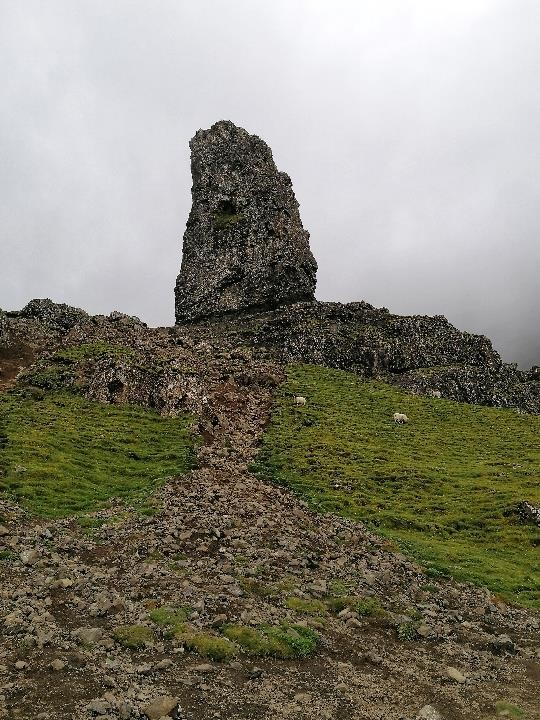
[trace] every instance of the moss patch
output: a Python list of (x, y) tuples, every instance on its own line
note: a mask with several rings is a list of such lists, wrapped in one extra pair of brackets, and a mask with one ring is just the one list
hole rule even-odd
[(261, 626), (257, 628), (241, 625), (225, 625), (222, 630), (223, 634), (230, 640), (241, 647), (243, 651), (250, 655), (259, 657), (270, 656), (282, 659), (288, 659), (306, 657), (314, 652), (318, 643), (318, 634), (312, 630), (299, 625)]
[(184, 630), (184, 623), (188, 620), (191, 613), (190, 609), (186, 607), (175, 608), (167, 606), (163, 606), (154, 609), (150, 611), (149, 616), (151, 620), (165, 631), (166, 635), (171, 635), (179, 633)]
[(286, 600), (286, 606), (298, 613), (313, 616), (322, 616), (328, 614), (328, 608), (325, 602), (318, 600), (308, 600), (296, 597), (291, 597)]
[(102, 506), (113, 496), (137, 504), (146, 503), (149, 495), (167, 477), (187, 472), (194, 463), (194, 441), (189, 428), (191, 417), (163, 418), (153, 411), (139, 407), (101, 405), (68, 393), (56, 394), (45, 393), (44, 399), (38, 400), (21, 393), (0, 395), (0, 484), (0, 491), (8, 494), (32, 511), (43, 516), (57, 517), (90, 511)]
[(52, 362), (69, 364), (103, 357), (123, 358), (133, 356), (134, 352), (131, 348), (121, 345), (98, 342), (88, 343), (66, 347), (59, 350), (52, 356)]
[[(540, 535), (537, 527), (521, 524), (514, 510), (522, 499), (540, 505), (540, 417), (519, 414), (512, 410), (482, 407), (409, 394), (380, 382), (362, 382), (352, 373), (299, 364), (288, 369), (288, 379), (277, 395), (271, 421), (266, 431), (255, 468), (260, 476), (300, 491), (318, 510), (338, 512), (362, 521), (398, 543), (401, 548), (426, 565), (432, 575), (445, 574), (487, 586), (507, 599), (531, 606), (540, 606), (540, 579), (537, 557)], [(405, 425), (396, 425), (391, 418), (395, 411), (406, 413), (411, 421)], [(306, 407), (296, 407), (291, 400), (297, 394), (308, 398)]]
[(527, 717), (525, 711), (518, 707), (508, 702), (504, 701), (500, 701), (495, 704), (495, 708), (498, 716), (512, 718), (516, 720)]
[(244, 220), (246, 216), (242, 213), (238, 213), (223, 211), (224, 212), (217, 213), (214, 218), (214, 226), (217, 230), (222, 231), (226, 230), (232, 227), (238, 223)]
[(361, 616), (377, 616), (381, 617), (385, 614), (385, 610), (378, 599), (373, 597), (345, 596), (327, 597), (325, 601), (329, 609), (335, 612), (340, 612), (345, 609), (349, 609)]
[(217, 661), (225, 661), (234, 657), (237, 653), (237, 647), (229, 640), (225, 637), (222, 637), (208, 633), (182, 632), (176, 636), (183, 644), (186, 649), (193, 651), (202, 656)]
[(140, 625), (124, 625), (114, 629), (113, 636), (118, 643), (127, 648), (135, 650), (144, 648), (146, 644), (153, 640), (153, 635), (152, 630), (148, 627)]

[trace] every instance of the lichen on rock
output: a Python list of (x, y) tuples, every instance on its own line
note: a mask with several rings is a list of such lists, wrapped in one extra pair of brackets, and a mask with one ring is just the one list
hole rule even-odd
[(314, 299), (317, 265), (309, 247), (309, 234), (303, 227), (289, 175), (277, 170), (270, 148), (263, 140), (228, 121), (219, 121), (208, 130), (199, 130), (191, 141), (192, 198), (193, 202), (184, 236), (182, 265), (176, 284), (175, 297), (176, 323), (248, 309), (269, 309), (296, 302)]

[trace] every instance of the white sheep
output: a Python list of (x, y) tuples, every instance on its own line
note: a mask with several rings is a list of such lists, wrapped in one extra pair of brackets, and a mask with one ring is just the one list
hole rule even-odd
[(306, 405), (306, 398), (302, 396), (296, 396), (295, 399), (295, 404), (298, 406), (302, 406)]
[(395, 423), (402, 424), (409, 422), (409, 419), (405, 414), (396, 412), (393, 416), (393, 419)]
[(440, 390), (432, 390), (431, 389), (430, 394), (432, 397), (440, 399), (442, 395)]

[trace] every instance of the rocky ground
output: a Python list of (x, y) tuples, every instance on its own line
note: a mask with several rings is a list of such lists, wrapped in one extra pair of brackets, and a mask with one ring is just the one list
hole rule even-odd
[[(339, 720), (453, 720), (517, 715), (503, 701), (522, 710), (525, 718), (537, 718), (540, 671), (540, 621), (537, 613), (507, 606), (485, 590), (423, 575), (422, 570), (359, 524), (335, 516), (315, 514), (289, 491), (262, 483), (249, 469), (270, 410), (272, 388), (283, 378), (282, 366), (243, 349), (221, 351), (178, 330), (149, 330), (137, 322), (121, 316), (96, 321), (81, 317), (68, 329), (50, 329), (48, 343), (76, 344), (98, 338), (125, 344), (162, 361), (160, 374), (103, 359), (82, 368), (84, 393), (102, 402), (137, 401), (153, 405), (166, 414), (185, 408), (197, 413), (196, 430), (201, 438), (198, 467), (187, 476), (172, 478), (157, 494), (157, 513), (149, 517), (135, 515), (128, 507), (116, 503), (95, 514), (95, 527), (83, 527), (73, 518), (50, 521), (29, 517), (13, 503), (1, 501), (0, 554), (0, 717), (45, 719), (138, 718), (228, 719), (323, 718)], [(163, 606), (186, 609), (185, 630), (220, 639), (223, 626), (233, 623), (254, 628), (285, 622), (314, 629), (320, 638), (316, 652), (304, 658), (284, 660), (239, 652), (221, 663), (192, 651), (184, 633), (170, 633), (149, 615)], [(32, 360), (40, 341), (37, 330), (17, 319), (18, 327), (11, 326), (11, 345), (17, 340), (27, 353), (18, 355), (22, 366)], [(365, 615), (351, 599), (333, 610), (305, 611), (343, 594), (350, 598), (371, 598), (376, 611)], [(141, 647), (130, 648), (119, 627), (138, 626)], [(5, 385), (14, 373), (3, 360)], [(306, 602), (291, 607), (290, 597)]]

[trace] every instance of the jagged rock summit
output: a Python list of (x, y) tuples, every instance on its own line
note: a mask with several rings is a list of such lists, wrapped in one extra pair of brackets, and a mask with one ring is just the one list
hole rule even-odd
[(181, 323), (248, 309), (265, 310), (301, 301), (314, 299), (317, 265), (309, 247), (309, 234), (303, 227), (289, 175), (277, 170), (270, 148), (263, 140), (228, 121), (219, 121), (207, 130), (199, 130), (191, 141), (192, 206), (183, 240), (183, 259), (175, 290), (176, 323)]

